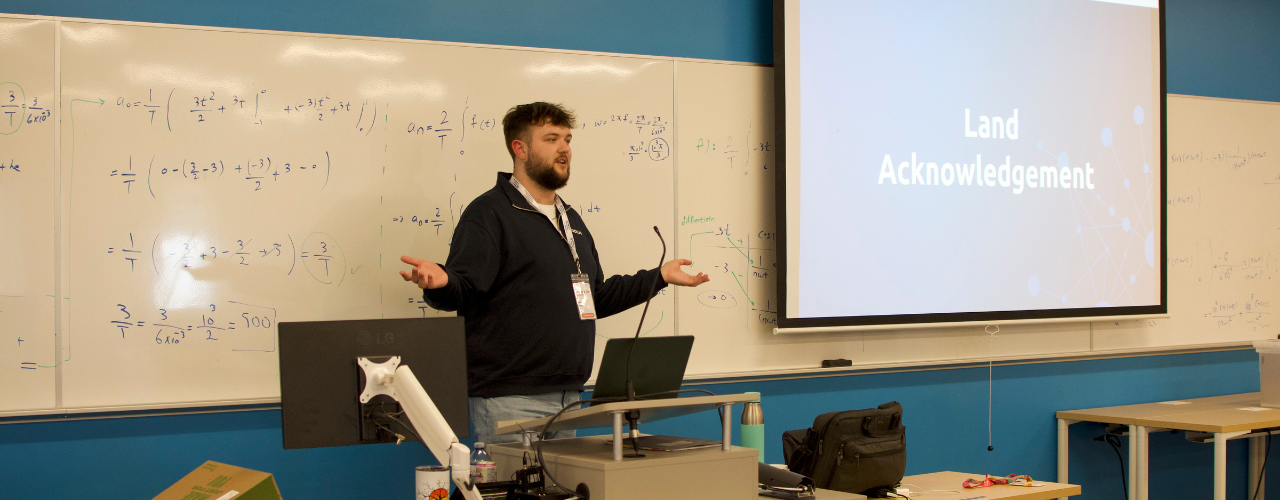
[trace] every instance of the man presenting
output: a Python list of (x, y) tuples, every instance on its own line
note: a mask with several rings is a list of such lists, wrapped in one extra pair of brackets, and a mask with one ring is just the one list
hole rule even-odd
[[(494, 436), (496, 422), (547, 416), (576, 401), (592, 370), (596, 319), (618, 313), (648, 300), (652, 291), (669, 285), (696, 286), (710, 280), (705, 274), (690, 275), (679, 268), (693, 262), (676, 258), (653, 270), (642, 270), (631, 276), (617, 275), (605, 279), (591, 234), (578, 214), (555, 193), (569, 182), (574, 115), (557, 105), (540, 102), (513, 107), (503, 119), (504, 138), (513, 161), (513, 174), (499, 173), (496, 186), (473, 200), (458, 220), (445, 266), (403, 255), (401, 260), (415, 268), (400, 275), (424, 289), (424, 299), (432, 308), (457, 312), (465, 318), (468, 371), (469, 409), (479, 442), (519, 441), (519, 435)], [(551, 438), (574, 437), (574, 431), (552, 432)]]

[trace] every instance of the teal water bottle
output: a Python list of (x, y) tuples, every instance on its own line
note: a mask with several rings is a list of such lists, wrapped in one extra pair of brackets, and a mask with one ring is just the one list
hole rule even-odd
[(764, 425), (759, 393), (750, 392), (746, 394), (755, 395), (755, 400), (744, 404), (740, 422), (741, 446), (759, 450), (758, 460), (764, 463)]

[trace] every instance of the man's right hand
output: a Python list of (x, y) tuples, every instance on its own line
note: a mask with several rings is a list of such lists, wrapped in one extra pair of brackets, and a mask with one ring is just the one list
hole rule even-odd
[(437, 289), (446, 286), (448, 282), (448, 274), (438, 265), (429, 261), (414, 258), (407, 256), (402, 256), (401, 261), (415, 267), (409, 272), (399, 271), (404, 280), (413, 282), (423, 289)]

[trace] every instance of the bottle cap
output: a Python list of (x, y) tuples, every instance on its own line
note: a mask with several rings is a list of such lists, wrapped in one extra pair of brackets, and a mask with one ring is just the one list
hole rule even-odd
[(474, 448), (476, 449), (480, 449), (485, 448), (485, 443), (480, 441), (476, 441), (475, 444)]
[(754, 396), (754, 399), (750, 402), (760, 402), (760, 393), (758, 392), (747, 392), (743, 394), (745, 394)]

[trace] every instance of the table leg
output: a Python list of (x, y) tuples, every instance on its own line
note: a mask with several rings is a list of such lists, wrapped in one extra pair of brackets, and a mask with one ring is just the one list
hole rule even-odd
[(1137, 444), (1137, 459), (1136, 466), (1138, 470), (1137, 475), (1136, 500), (1148, 500), (1149, 444), (1149, 428), (1144, 426), (1136, 426), (1136, 432), (1138, 437)]
[(1227, 440), (1224, 433), (1215, 433), (1214, 450), (1214, 500), (1226, 500), (1226, 487), (1225, 483), (1226, 475), (1226, 462)]
[(732, 403), (720, 404), (723, 416), (722, 425), (722, 451), (729, 451), (731, 448), (732, 424)]
[(1138, 451), (1140, 447), (1138, 432), (1138, 426), (1134, 425), (1128, 425), (1129, 443), (1128, 483), (1129, 490), (1127, 498), (1132, 499), (1137, 499), (1139, 488), (1138, 483), (1139, 455)]
[(611, 412), (613, 417), (613, 460), (617, 461), (621, 461), (623, 457), (622, 418), (624, 412)]
[[(1265, 478), (1261, 484), (1258, 477), (1264, 475), (1262, 468), (1262, 464), (1265, 458), (1265, 436), (1256, 436), (1249, 438), (1249, 472), (1248, 497), (1250, 500), (1256, 498), (1261, 499), (1265, 499)], [(1255, 488), (1260, 491), (1255, 493)]]
[(1226, 477), (1227, 443), (1229, 439), (1248, 433), (1248, 431), (1242, 431), (1238, 432), (1232, 432), (1214, 433), (1214, 500), (1226, 500)]
[[(1063, 483), (1068, 483), (1069, 461), (1069, 426), (1077, 421), (1065, 419), (1057, 419), (1058, 439), (1058, 458), (1056, 482)], [(1065, 497), (1059, 500), (1068, 500)]]

